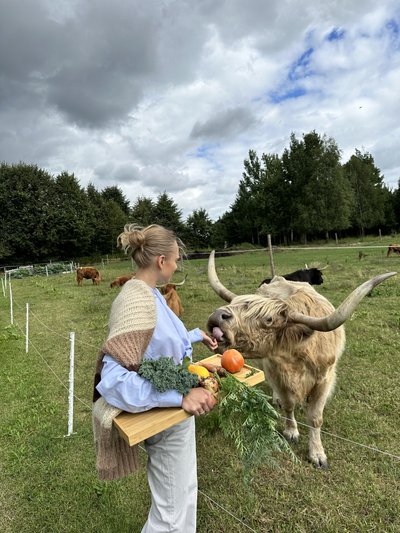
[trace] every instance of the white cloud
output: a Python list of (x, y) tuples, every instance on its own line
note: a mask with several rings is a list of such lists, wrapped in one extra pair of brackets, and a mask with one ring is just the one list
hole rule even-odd
[(195, 208), (204, 207), (214, 220), (224, 213), (235, 198), (248, 150), (280, 154), (288, 146), (291, 131), (299, 135), (314, 130), (336, 139), (345, 162), (357, 148), (369, 150), (389, 185), (397, 186), (400, 164), (397, 148), (400, 139), (398, 86), (400, 78), (400, 10), (395, 0), (384, 0), (378, 5), (371, 0), (339, 0), (316, 4), (310, 0), (298, 4), (290, 0), (250, 0), (244, 4), (241, 0), (166, 1), (100, 0), (95, 2), (55, 0), (4, 0), (0, 27), (0, 161), (34, 163), (54, 174), (64, 171), (74, 173), (84, 187), (91, 181), (98, 189), (118, 184), (133, 205), (139, 196), (155, 197), (164, 191), (171, 194), (186, 218)]

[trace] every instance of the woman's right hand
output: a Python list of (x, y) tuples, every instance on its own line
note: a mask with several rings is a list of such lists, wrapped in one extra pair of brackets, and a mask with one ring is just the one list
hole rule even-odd
[(200, 415), (208, 413), (215, 407), (216, 401), (214, 397), (211, 392), (201, 387), (196, 387), (191, 389), (187, 395), (183, 397), (182, 404), (183, 409), (190, 414), (195, 415)]

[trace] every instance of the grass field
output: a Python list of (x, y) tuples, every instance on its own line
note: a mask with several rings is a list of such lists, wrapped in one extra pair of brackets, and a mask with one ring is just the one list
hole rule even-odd
[[(0, 384), (1, 388), (0, 425), (0, 532), (15, 532), (138, 533), (146, 519), (150, 499), (144, 468), (133, 476), (114, 482), (98, 482), (95, 472), (91, 422), (91, 400), (94, 363), (97, 351), (106, 336), (109, 308), (118, 291), (109, 287), (111, 279), (130, 271), (130, 260), (99, 266), (104, 280), (99, 287), (88, 281), (78, 288), (73, 274), (13, 280), (14, 326), (10, 325), (10, 300), (0, 292)], [(307, 428), (300, 426), (301, 440), (293, 449), (301, 462), (294, 464), (285, 456), (278, 457), (278, 467), (262, 467), (254, 475), (249, 486), (243, 484), (240, 462), (233, 448), (219, 433), (211, 432), (208, 416), (197, 419), (198, 472), (199, 484), (198, 533), (252, 532), (400, 532), (400, 451), (398, 433), (400, 422), (400, 274), (382, 284), (363, 300), (351, 319), (346, 324), (347, 348), (339, 364), (336, 391), (325, 410), (323, 442), (331, 465), (329, 471), (317, 471), (307, 461)], [(337, 306), (358, 284), (379, 273), (400, 270), (400, 257), (386, 258), (385, 242), (378, 240), (375, 244), (383, 247), (307, 248), (277, 252), (274, 257), (276, 273), (282, 274), (315, 263), (329, 266), (324, 272), (324, 284), (317, 289)], [(222, 303), (208, 286), (205, 260), (186, 261), (187, 282), (179, 290), (185, 309), (183, 319), (188, 329), (199, 326), (204, 328), (208, 315)], [(262, 279), (270, 275), (268, 255), (264, 250), (216, 259), (220, 280), (235, 293), (253, 292)], [(67, 437), (68, 405), (69, 334), (72, 330), (76, 334), (74, 434)], [(25, 303), (30, 307), (29, 334), (29, 354), (25, 353)], [(201, 345), (194, 345), (195, 360), (211, 354)], [(297, 414), (299, 423), (306, 421), (300, 409)], [(359, 249), (368, 255), (362, 260), (358, 260)], [(146, 454), (141, 450), (141, 463), (145, 466)], [(174, 280), (179, 281), (184, 275), (177, 273)]]

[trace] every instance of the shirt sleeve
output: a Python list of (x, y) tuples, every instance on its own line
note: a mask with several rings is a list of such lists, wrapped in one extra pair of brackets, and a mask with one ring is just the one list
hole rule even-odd
[(143, 378), (133, 371), (129, 371), (118, 363), (109, 355), (105, 355), (103, 359), (103, 366), (101, 374), (101, 381), (96, 387), (98, 391), (105, 400), (109, 404), (125, 411), (135, 413), (146, 411), (155, 407), (180, 407), (182, 403), (183, 395), (175, 390), (169, 390), (162, 393), (158, 392), (151, 382)]
[(188, 331), (189, 338), (191, 343), (193, 343), (198, 342), (203, 340), (203, 336), (201, 331), (200, 328), (195, 328), (195, 329)]

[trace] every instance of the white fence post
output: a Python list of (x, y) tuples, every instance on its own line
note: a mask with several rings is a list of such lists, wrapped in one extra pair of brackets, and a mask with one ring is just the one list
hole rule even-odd
[(3, 278), (1, 278), (2, 288), (4, 298), (6, 296), (5, 291), (5, 284)]
[(68, 434), (65, 436), (70, 436), (73, 432), (73, 415), (74, 393), (74, 350), (75, 336), (75, 332), (70, 332), (70, 357), (69, 380), (69, 398), (68, 421)]
[(5, 287), (6, 289), (7, 287), (7, 272), (6, 267), (4, 267), (5, 281), (4, 279)]
[(26, 303), (26, 345), (25, 349), (26, 353), (28, 353), (29, 341), (29, 303)]
[(46, 276), (48, 277), (49, 276), (48, 267), (49, 266), (45, 265)]
[(12, 292), (12, 288), (10, 280), (9, 281), (9, 286), (10, 304), (10, 322), (12, 326), (13, 324), (13, 301)]

